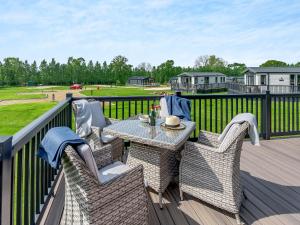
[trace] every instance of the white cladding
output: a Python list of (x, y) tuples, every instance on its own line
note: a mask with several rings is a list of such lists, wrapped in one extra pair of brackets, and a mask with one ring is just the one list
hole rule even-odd
[[(249, 74), (251, 73), (247, 73), (244, 75), (245, 79), (245, 85), (267, 85), (269, 82), (269, 85), (291, 85), (291, 75), (294, 75), (294, 83), (296, 86), (298, 79), (300, 83), (300, 74), (279, 73), (268, 73), (270, 74), (263, 73), (259, 73), (253, 74), (255, 73)], [(261, 81), (263, 81), (263, 77), (265, 77), (265, 83)]]
[(193, 76), (195, 77), (180, 76), (178, 79), (178, 83), (189, 83), (193, 85), (198, 84), (208, 84), (225, 83), (226, 79), (226, 77), (224, 76), (217, 76), (211, 75), (209, 76)]

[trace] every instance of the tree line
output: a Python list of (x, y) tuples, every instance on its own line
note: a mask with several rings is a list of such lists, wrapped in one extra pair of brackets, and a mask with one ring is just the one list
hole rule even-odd
[[(0, 86), (27, 85), (69, 85), (73, 83), (92, 84), (111, 84), (122, 85), (126, 84), (128, 77), (133, 76), (149, 76), (154, 78), (155, 82), (163, 84), (168, 82), (170, 78), (175, 76), (183, 72), (220, 72), (228, 76), (241, 76), (246, 67), (244, 63), (235, 63), (229, 64), (224, 60), (214, 55), (209, 55), (201, 56), (197, 58), (193, 67), (187, 67), (175, 66), (174, 60), (168, 60), (157, 66), (153, 66), (148, 63), (142, 63), (135, 67), (129, 64), (126, 57), (120, 55), (116, 57), (108, 64), (105, 60), (103, 63), (90, 61), (87, 61), (83, 58), (76, 58), (70, 57), (66, 63), (59, 63), (54, 58), (49, 62), (42, 60), (39, 65), (34, 60), (31, 64), (26, 60), (22, 62), (19, 58), (9, 57), (0, 62)], [(287, 64), (281, 64), (284, 62), (273, 60), (269, 60), (262, 66), (290, 66)], [(300, 62), (292, 66), (300, 66)]]

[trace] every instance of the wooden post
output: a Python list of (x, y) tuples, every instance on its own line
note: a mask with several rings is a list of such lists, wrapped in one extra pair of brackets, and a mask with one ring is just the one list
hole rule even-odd
[(1, 189), (0, 195), (0, 199), (1, 203), (0, 207), (0, 223), (3, 225), (8, 225), (12, 224), (12, 184), (13, 180), (12, 161), (12, 136), (0, 136), (0, 167), (1, 165), (0, 172), (0, 186), (1, 184), (0, 191)]

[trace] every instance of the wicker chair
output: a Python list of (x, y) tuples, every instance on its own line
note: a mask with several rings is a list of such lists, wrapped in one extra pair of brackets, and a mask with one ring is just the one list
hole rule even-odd
[[(85, 163), (71, 146), (67, 146), (63, 155), (62, 162), (65, 180), (65, 205), (63, 215), (61, 222), (62, 225), (83, 225), (87, 224), (102, 225), (112, 225), (116, 224), (129, 225), (144, 225), (148, 224), (148, 200), (144, 184), (143, 169), (141, 165), (135, 167), (105, 183), (99, 183), (97, 179), (88, 168)], [(107, 145), (97, 151), (93, 152), (97, 166), (103, 166), (107, 163), (111, 163), (111, 146)]]
[[(93, 132), (92, 133), (91, 135), (85, 138), (83, 138), (89, 142), (92, 140), (95, 146), (97, 144), (99, 149), (100, 148), (105, 145), (108, 144), (112, 145), (112, 154), (113, 160), (122, 160), (124, 147), (124, 143), (122, 139), (118, 138), (115, 138), (107, 142), (102, 140), (104, 139), (103, 138), (101, 134), (102, 130), (100, 128), (96, 127), (92, 127)], [(116, 119), (107, 118), (105, 116), (106, 126), (116, 123), (120, 121)], [(76, 108), (75, 104), (72, 104), (72, 106), (75, 116), (76, 114)], [(96, 146), (95, 147), (95, 148), (92, 147), (92, 149), (94, 149), (98, 148)], [(95, 139), (98, 138), (98, 140)], [(75, 119), (76, 121), (76, 116)], [(95, 135), (96, 133), (96, 137)]]
[(224, 139), (221, 144), (218, 140), (218, 134), (202, 131), (199, 133), (198, 143), (187, 142), (183, 151), (179, 172), (179, 180), (180, 196), (183, 200), (183, 192), (187, 193), (217, 207), (235, 214), (238, 225), (240, 222), (239, 211), (243, 197), (242, 188), (240, 182), (240, 157), (243, 141), (248, 129), (249, 123), (245, 122), (237, 126), (235, 132)]

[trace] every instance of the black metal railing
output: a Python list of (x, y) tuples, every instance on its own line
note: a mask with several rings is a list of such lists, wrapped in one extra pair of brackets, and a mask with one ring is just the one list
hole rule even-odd
[[(257, 95), (185, 95), (181, 97), (191, 99), (191, 118), (196, 124), (196, 128), (194, 132), (191, 136), (191, 138), (196, 138), (200, 129), (220, 133), (225, 127), (228, 122), (236, 115), (243, 112), (249, 112), (254, 113), (258, 121), (258, 127), (261, 134), (265, 134), (263, 129), (264, 125), (262, 121), (264, 116), (262, 109), (264, 106), (265, 95), (255, 94)], [(90, 97), (74, 97), (73, 100), (86, 99), (93, 99), (101, 102), (103, 112), (106, 117), (124, 120), (132, 116), (139, 114), (148, 114), (152, 104), (158, 105), (161, 97), (164, 96), (140, 96), (118, 97), (96, 97), (92, 96)]]
[(300, 93), (300, 86), (288, 85), (247, 85), (236, 83), (226, 83), (227, 88), (229, 92), (234, 93), (244, 93), (249, 94), (254, 93), (261, 94), (265, 94), (267, 90), (269, 90), (271, 94), (285, 94), (296, 93)]
[[(71, 105), (72, 101), (80, 99), (92, 99), (100, 101), (105, 116), (118, 119), (123, 120), (138, 114), (148, 114), (152, 104), (158, 105), (162, 96), (140, 96), (118, 97), (99, 97), (95, 96), (87, 97), (73, 97), (69, 94), (67, 99), (59, 104), (23, 129), (12, 137), (0, 137), (0, 201), (1, 225), (12, 224), (32, 224), (39, 223), (44, 215), (45, 209), (53, 192), (60, 171), (55, 170), (50, 167), (42, 160), (35, 156), (40, 142), (48, 130), (53, 127), (60, 126), (67, 126), (72, 127), (72, 110)], [(220, 133), (232, 118), (239, 113), (248, 112), (252, 113), (256, 116), (258, 123), (258, 127), (260, 134), (263, 138), (268, 139), (273, 136), (282, 136), (287, 135), (300, 134), (300, 94), (272, 94), (268, 91), (264, 94), (220, 95), (183, 95), (183, 97), (191, 100), (191, 118), (196, 124), (196, 130), (192, 133), (191, 138), (197, 138), (199, 129)]]
[(62, 126), (67, 126), (71, 127), (72, 116), (71, 105), (70, 103), (71, 99), (69, 94), (69, 98), (57, 105), (42, 116), (21, 130), (12, 137), (0, 137), (0, 164), (1, 168), (0, 175), (0, 196), (1, 203), (0, 210), (1, 214), (0, 225), (7, 225), (13, 224), (18, 225), (23, 225), (39, 223), (42, 217), (36, 215), (42, 215), (50, 198), (53, 193), (53, 188), (60, 171), (52, 168), (42, 160), (36, 156), (37, 151), (40, 143), (47, 131), (53, 127)]
[(220, 83), (202, 84), (198, 84), (184, 83), (180, 84), (176, 82), (172, 82), (171, 85), (171, 90), (176, 91), (194, 92), (195, 93), (200, 92), (198, 93), (212, 91), (216, 91), (220, 89), (223, 90), (227, 90), (227, 83)]

